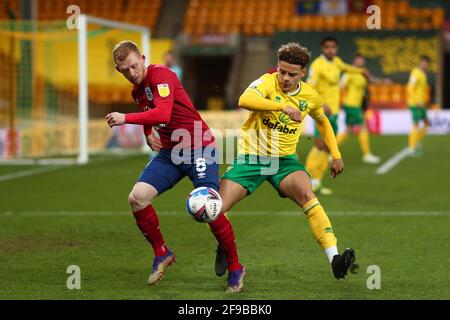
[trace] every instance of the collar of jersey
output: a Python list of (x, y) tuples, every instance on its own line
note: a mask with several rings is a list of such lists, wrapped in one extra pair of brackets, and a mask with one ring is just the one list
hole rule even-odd
[(294, 96), (298, 94), (301, 90), (301, 82), (299, 82), (299, 86), (298, 87), (294, 92), (286, 93), (286, 95), (290, 96)]
[(330, 60), (323, 54), (321, 54), (322, 59), (326, 61), (328, 63), (333, 63), (335, 59), (335, 58), (334, 56), (332, 60)]
[(288, 93), (284, 93), (279, 85), (278, 81), (276, 81), (276, 85), (279, 90), (288, 96), (294, 96), (298, 94), (301, 90), (301, 82), (299, 82), (299, 86), (298, 87), (295, 91)]

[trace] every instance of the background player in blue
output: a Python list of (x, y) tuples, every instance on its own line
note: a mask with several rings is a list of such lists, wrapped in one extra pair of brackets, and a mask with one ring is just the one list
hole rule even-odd
[[(161, 233), (158, 218), (151, 203), (159, 195), (171, 188), (184, 177), (188, 175), (196, 188), (202, 186), (218, 189), (218, 164), (215, 158), (215, 141), (210, 129), (201, 118), (174, 72), (162, 65), (151, 65), (145, 68), (145, 59), (134, 42), (124, 41), (116, 45), (113, 51), (113, 57), (118, 71), (134, 85), (132, 95), (141, 112), (125, 114), (114, 112), (104, 116), (111, 127), (128, 123), (142, 125), (148, 144), (153, 151), (160, 151), (158, 155), (145, 167), (129, 195), (129, 201), (138, 226), (145, 237), (152, 245), (155, 255), (152, 271), (148, 280), (149, 285), (157, 283), (162, 278), (167, 267), (175, 261), (175, 256), (168, 248)], [(239, 263), (233, 229), (226, 216), (222, 214), (208, 226), (216, 238), (220, 247), (224, 249), (227, 257), (229, 274), (227, 292), (240, 292), (243, 286), (244, 267)], [(152, 127), (158, 131), (160, 141), (152, 136)]]

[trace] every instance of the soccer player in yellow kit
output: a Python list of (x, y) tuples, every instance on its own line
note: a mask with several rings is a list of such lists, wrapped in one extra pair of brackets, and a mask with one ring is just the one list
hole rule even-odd
[[(412, 70), (409, 79), (407, 86), (407, 104), (412, 113), (413, 121), (413, 127), (409, 136), (409, 150), (412, 155), (416, 154), (419, 144), (425, 136), (430, 123), (427, 116), (426, 101), (427, 79), (426, 71), (428, 70), (430, 59), (428, 56), (422, 55), (419, 62), (419, 65)], [(420, 128), (420, 122), (423, 122), (423, 126)]]
[[(340, 79), (342, 72), (362, 74), (366, 72), (364, 68), (359, 68), (346, 64), (337, 56), (338, 46), (338, 40), (332, 37), (325, 37), (321, 43), (322, 55), (315, 59), (311, 65), (307, 82), (324, 98), (324, 110), (333, 128), (335, 134), (337, 134), (338, 128), (337, 119), (338, 119), (340, 100)], [(311, 180), (314, 191), (318, 191), (323, 194), (331, 194), (331, 190), (327, 188), (322, 188), (322, 179), (328, 165), (329, 150), (320, 137), (316, 129), (315, 136), (316, 136), (315, 145), (311, 150), (307, 157), (306, 164), (306, 168), (311, 175)]]
[[(348, 270), (352, 271), (355, 267), (355, 250), (348, 248), (339, 256), (337, 242), (329, 219), (320, 203), (313, 192), (309, 176), (303, 165), (298, 160), (296, 149), (300, 137), (303, 119), (309, 114), (315, 121), (321, 134), (333, 157), (330, 168), (332, 177), (335, 177), (343, 171), (344, 164), (340, 154), (332, 127), (323, 110), (323, 100), (315, 90), (300, 79), (305, 75), (310, 56), (308, 50), (297, 43), (289, 43), (278, 49), (278, 73), (265, 74), (251, 84), (241, 96), (238, 103), (241, 107), (250, 111), (248, 118), (242, 127), (242, 134), (238, 143), (238, 156), (228, 168), (220, 183), (219, 190), (223, 202), (222, 211), (227, 212), (243, 198), (253, 193), (264, 181), (268, 181), (278, 192), (281, 197), (288, 197), (300, 207), (308, 219), (314, 237), (324, 250), (331, 264), (333, 273), (337, 279), (344, 278)], [(216, 274), (221, 274), (220, 269), (225, 272), (226, 263), (221, 265), (221, 259), (216, 259)], [(218, 257), (221, 251), (219, 246)]]
[[(383, 82), (390, 82), (390, 79), (380, 79), (370, 76), (368, 81), (367, 77), (360, 73), (345, 73), (341, 80), (341, 88), (345, 90), (345, 97), (343, 102), (343, 106), (346, 115), (345, 120), (347, 127), (345, 131), (339, 133), (337, 137), (338, 145), (340, 145), (351, 135), (357, 134), (363, 156), (362, 162), (376, 164), (380, 162), (380, 158), (371, 153), (369, 132), (365, 124), (364, 117), (364, 113), (362, 109), (368, 84), (369, 82), (374, 82), (378, 83)], [(353, 66), (361, 68), (365, 67), (365, 59), (361, 54), (357, 53), (354, 58), (353, 62)]]

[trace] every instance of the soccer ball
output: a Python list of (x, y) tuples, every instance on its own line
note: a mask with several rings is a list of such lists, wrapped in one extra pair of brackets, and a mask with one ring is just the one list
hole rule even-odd
[(186, 202), (186, 209), (188, 213), (195, 221), (203, 223), (209, 223), (215, 220), (219, 215), (221, 211), (222, 204), (222, 200), (218, 192), (211, 188), (205, 187), (200, 187), (193, 190), (188, 196)]

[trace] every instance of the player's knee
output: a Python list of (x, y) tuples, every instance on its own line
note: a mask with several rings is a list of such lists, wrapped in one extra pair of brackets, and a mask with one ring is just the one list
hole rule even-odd
[(311, 200), (317, 197), (316, 196), (314, 193), (315, 192), (309, 191), (305, 193), (303, 199), (304, 197), (304, 202), (306, 203)]
[(294, 200), (299, 206), (303, 207), (311, 200), (315, 199), (316, 197), (316, 195), (311, 191), (307, 191), (309, 192), (303, 192), (296, 195)]
[(140, 190), (133, 189), (133, 191), (129, 194), (128, 201), (130, 205), (133, 209), (134, 211), (143, 209), (151, 203), (151, 200), (148, 194)]
[(128, 201), (129, 205), (133, 208), (136, 207), (138, 202), (136, 197), (135, 196), (134, 192), (133, 191), (131, 192), (130, 193), (128, 197)]

